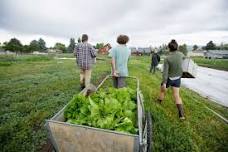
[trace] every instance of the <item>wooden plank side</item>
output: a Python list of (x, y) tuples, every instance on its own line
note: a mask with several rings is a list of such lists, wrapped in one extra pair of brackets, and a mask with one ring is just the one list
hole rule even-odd
[(57, 123), (49, 122), (49, 124), (52, 134), (53, 137), (58, 146), (59, 151), (62, 152), (104, 152), (131, 152), (138, 151), (138, 137), (131, 136), (119, 134), (88, 128), (81, 127), (79, 126), (65, 125)]

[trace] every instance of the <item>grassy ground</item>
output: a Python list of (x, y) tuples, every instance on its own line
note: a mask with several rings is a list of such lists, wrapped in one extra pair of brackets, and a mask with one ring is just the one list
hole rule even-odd
[(228, 59), (208, 59), (201, 57), (195, 57), (193, 58), (196, 63), (201, 66), (212, 68), (220, 70), (223, 70), (228, 71)]
[[(71, 99), (74, 94), (79, 92), (79, 71), (75, 64), (75, 61), (71, 60), (55, 60), (50, 57), (42, 56), (22, 56), (18, 57), (12, 56), (2, 57), (1, 58), (0, 75), (0, 147), (1, 151), (38, 151), (46, 141), (47, 136), (44, 127), (45, 119), (49, 118), (59, 110)], [(106, 72), (108, 67), (103, 64), (103, 61), (99, 61), (93, 73), (93, 82), (97, 83), (97, 79), (101, 78)]]
[(222, 114), (227, 114), (227, 108), (222, 107), (212, 103), (209, 104), (207, 99), (199, 96), (198, 94), (187, 89), (182, 89), (181, 92), (185, 108), (186, 116), (187, 120), (181, 123), (178, 119), (177, 110), (171, 95), (171, 90), (168, 91), (165, 101), (162, 105), (155, 103), (157, 97), (159, 92), (159, 87), (161, 78), (161, 74), (159, 72), (153, 76), (148, 74), (149, 66), (149, 60), (145, 58), (133, 58), (135, 59), (130, 61), (130, 71), (131, 75), (135, 75), (140, 79), (141, 85), (141, 89), (143, 92), (145, 99), (145, 107), (150, 111), (151, 111), (154, 124), (153, 123), (154, 137), (154, 151), (171, 151), (175, 152), (180, 151), (180, 152), (185, 151), (228, 151), (228, 126), (217, 118), (210, 112), (204, 108), (205, 102), (211, 108), (218, 111)]
[[(10, 56), (6, 57), (0, 57), (0, 122), (0, 143), (1, 151), (39, 151), (47, 138), (46, 132), (43, 126), (45, 119), (49, 118), (63, 107), (71, 98), (74, 94), (79, 92), (79, 71), (75, 66), (75, 60), (57, 60), (47, 56), (29, 56), (15, 57)], [(154, 145), (153, 150), (158, 151), (182, 152), (185, 151), (228, 151), (228, 127), (225, 123), (221, 121), (210, 112), (204, 108), (205, 103), (211, 108), (226, 116), (227, 116), (227, 109), (212, 103), (208, 103), (208, 100), (201, 97), (197, 94), (187, 89), (182, 89), (181, 92), (184, 102), (187, 120), (181, 123), (178, 118), (176, 108), (171, 96), (171, 92), (169, 89), (165, 102), (161, 105), (154, 102), (158, 95), (161, 76), (159, 72), (154, 75), (148, 73), (150, 59), (147, 57), (132, 57), (129, 64), (130, 75), (137, 76), (140, 80), (141, 87), (145, 100), (145, 108), (151, 112), (153, 120)], [(93, 82), (98, 84), (97, 80), (102, 78), (110, 69), (109, 62), (105, 60), (97, 60), (97, 64), (93, 73)]]

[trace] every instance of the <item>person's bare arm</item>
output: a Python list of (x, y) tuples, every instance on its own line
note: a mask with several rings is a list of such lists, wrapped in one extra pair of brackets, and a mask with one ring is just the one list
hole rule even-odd
[(112, 71), (112, 75), (116, 77), (118, 76), (116, 70), (115, 63), (115, 59), (113, 57), (111, 61)]
[(168, 60), (166, 59), (164, 60), (163, 71), (163, 76), (162, 74), (163, 81), (162, 81), (164, 88), (166, 84), (168, 79), (168, 73), (169, 67)]

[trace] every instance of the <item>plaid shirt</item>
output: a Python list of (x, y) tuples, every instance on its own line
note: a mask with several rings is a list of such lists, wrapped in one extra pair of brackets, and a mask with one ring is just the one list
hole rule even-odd
[(94, 64), (95, 59), (96, 55), (95, 54), (95, 50), (92, 45), (86, 42), (84, 43), (79, 43), (75, 48), (76, 59), (77, 65), (81, 68), (79, 69), (87, 70), (91, 69), (92, 65), (93, 64)]

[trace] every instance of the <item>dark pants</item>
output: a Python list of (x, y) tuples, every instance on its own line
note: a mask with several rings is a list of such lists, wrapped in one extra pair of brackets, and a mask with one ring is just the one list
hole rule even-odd
[(154, 74), (156, 70), (156, 65), (151, 64), (150, 70), (150, 74), (152, 71), (152, 69)]
[(113, 84), (115, 88), (122, 88), (126, 86), (125, 81), (125, 77), (113, 77)]
[(172, 80), (168, 78), (166, 86), (167, 89), (169, 86), (174, 87), (180, 88), (181, 82), (181, 78), (174, 80)]
[[(166, 85), (166, 89), (167, 88), (171, 87), (169, 86), (173, 87), (180, 88), (181, 84), (181, 78), (174, 80), (172, 80), (168, 78)], [(161, 85), (162, 87), (163, 83), (162, 81)]]

